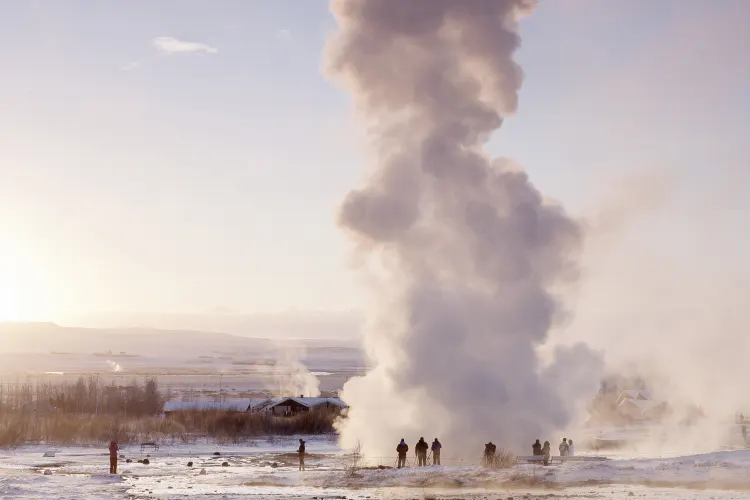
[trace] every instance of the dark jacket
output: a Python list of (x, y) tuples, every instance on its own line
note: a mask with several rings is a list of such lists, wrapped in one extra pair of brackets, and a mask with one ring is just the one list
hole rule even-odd
[(427, 443), (422, 439), (421, 438), (415, 446), (415, 452), (419, 454), (420, 453), (426, 454), (429, 447)]
[(542, 451), (542, 446), (538, 439), (532, 446), (532, 451), (534, 456), (538, 456), (543, 454)]
[(116, 442), (112, 441), (109, 446), (110, 457), (117, 458), (117, 453), (119, 450), (119, 448)]
[(440, 451), (442, 446), (440, 442), (437, 440), (436, 440), (432, 443), (431, 448), (431, 450), (434, 452), (438, 452)]
[(298, 449), (298, 453), (300, 454), (304, 454), (305, 452), (305, 443), (306, 442), (302, 441)]
[(408, 452), (409, 448), (407, 444), (403, 442), (402, 442), (397, 446), (396, 450), (399, 455), (404, 455)]
[(545, 456), (550, 456), (551, 452), (550, 445), (548, 442), (545, 442), (544, 446), (542, 449), (542, 454)]

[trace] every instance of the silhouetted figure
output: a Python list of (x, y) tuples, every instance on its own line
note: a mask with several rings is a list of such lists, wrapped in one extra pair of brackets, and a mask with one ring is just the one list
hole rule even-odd
[(440, 442), (439, 442), (437, 438), (436, 437), (431, 446), (431, 448), (433, 459), (433, 465), (441, 465), (440, 460), (440, 455), (442, 446)]
[(419, 467), (426, 466), (427, 452), (429, 447), (423, 437), (421, 437), (415, 447), (415, 451), (417, 458)]
[(299, 443), (300, 443), (298, 450), (299, 460), (299, 470), (304, 472), (305, 468), (305, 453), (306, 449), (305, 445), (305, 441), (301, 439), (299, 439)]
[(109, 445), (110, 459), (110, 474), (117, 474), (118, 454), (119, 448), (116, 442), (112, 440)]
[(545, 441), (542, 449), (542, 453), (544, 457), (544, 462), (543, 460), (544, 465), (549, 465), (551, 454), (551, 446), (549, 442), (550, 441)]
[(491, 441), (485, 445), (484, 458), (485, 465), (490, 468), (494, 463), (494, 459), (496, 451), (496, 446)]
[(409, 447), (404, 441), (403, 437), (396, 449), (398, 456), (398, 468), (403, 468), (406, 464), (406, 458)]
[(563, 456), (567, 456), (569, 449), (569, 448), (566, 437), (565, 439), (564, 437), (559, 447), (560, 456), (563, 457)]
[(542, 451), (542, 446), (539, 440), (538, 438), (532, 446), (532, 455), (535, 456), (540, 456), (543, 454)]

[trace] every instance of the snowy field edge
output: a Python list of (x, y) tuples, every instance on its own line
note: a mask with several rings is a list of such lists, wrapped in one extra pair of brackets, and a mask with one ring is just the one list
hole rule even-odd
[[(539, 465), (517, 465), (508, 469), (492, 470), (473, 465), (394, 469), (383, 467), (352, 469), (351, 458), (338, 447), (334, 436), (305, 436), (308, 448), (307, 471), (298, 472), (294, 448), (297, 435), (238, 445), (216, 445), (208, 442), (191, 445), (163, 446), (156, 452), (141, 452), (140, 447), (125, 447), (121, 453), (132, 462), (121, 461), (119, 475), (107, 475), (106, 449), (85, 447), (56, 447), (54, 457), (42, 457), (49, 447), (32, 446), (0, 451), (0, 498), (162, 498), (169, 499), (205, 497), (220, 498), (275, 498), (293, 496), (304, 498), (402, 498), (456, 496), (471, 498), (506, 492), (510, 495), (564, 495), (568, 498), (616, 497), (638, 491), (653, 494), (680, 490), (680, 498), (712, 498), (741, 498), (750, 495), (750, 450), (726, 451), (670, 458), (617, 459), (600, 462), (569, 463), (547, 467)], [(145, 457), (149, 458), (149, 465), (137, 463)], [(58, 496), (61, 490), (69, 496)]]

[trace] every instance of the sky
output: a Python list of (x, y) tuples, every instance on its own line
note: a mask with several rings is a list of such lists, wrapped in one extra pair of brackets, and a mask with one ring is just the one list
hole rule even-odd
[[(365, 136), (346, 93), (323, 77), (321, 53), (335, 23), (323, 0), (97, 2), (5, 1), (0, 22), (0, 319), (75, 323), (99, 313), (121, 317), (136, 313), (215, 314), (367, 310), (366, 285), (352, 268), (351, 245), (336, 224), (336, 210), (348, 191), (358, 186), (369, 168)], [(619, 314), (649, 305), (632, 301), (643, 288), (716, 290), (715, 297), (742, 296), (750, 283), (749, 247), (750, 75), (750, 3), (745, 0), (631, 0), (546, 0), (521, 25), (522, 47), (517, 57), (526, 74), (518, 111), (489, 142), (490, 154), (510, 157), (525, 169), (542, 192), (591, 225), (578, 304), (584, 323), (598, 312), (613, 309), (612, 289), (628, 290), (629, 302), (617, 299)], [(689, 307), (706, 297), (665, 291), (664, 307)]]

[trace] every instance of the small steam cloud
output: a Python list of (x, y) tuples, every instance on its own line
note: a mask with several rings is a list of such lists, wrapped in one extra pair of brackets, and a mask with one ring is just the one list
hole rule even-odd
[(376, 169), (363, 188), (350, 192), (341, 208), (340, 223), (353, 237), (367, 267), (383, 292), (366, 337), (366, 348), (374, 368), (364, 376), (348, 381), (342, 395), (352, 408), (340, 427), (342, 445), (351, 447), (359, 440), (366, 453), (390, 453), (400, 437), (438, 436), (458, 452), (475, 452), (489, 439), (515, 450), (527, 449), (532, 441), (568, 426), (580, 405), (597, 391), (603, 366), (602, 358), (583, 344), (555, 347), (545, 363), (537, 350), (548, 340), (550, 330), (566, 318), (559, 293), (576, 280), (584, 230), (559, 207), (546, 201), (521, 169), (509, 160), (487, 158), (481, 147), (516, 108), (523, 73), (512, 57), (519, 45), (518, 20), (534, 8), (534, 0), (405, 0), (393, 1), (331, 0), (331, 6), (341, 30), (329, 44), (327, 74), (350, 92), (369, 127), (376, 154)]
[(121, 365), (111, 360), (107, 360), (106, 362), (112, 372), (118, 373), (124, 371)]
[(308, 370), (306, 366), (302, 363), (305, 353), (304, 347), (299, 345), (290, 345), (286, 343), (280, 346), (279, 344), (274, 373), (274, 383), (277, 394), (287, 396), (296, 396), (303, 395), (306, 397), (316, 397), (320, 395), (320, 382), (316, 376)]

